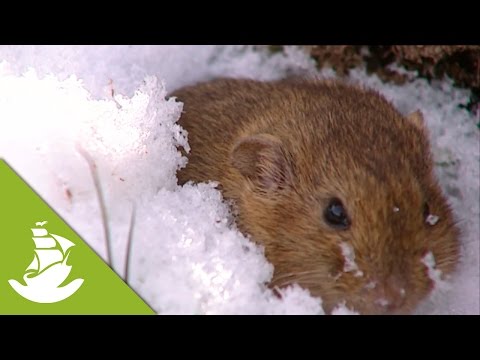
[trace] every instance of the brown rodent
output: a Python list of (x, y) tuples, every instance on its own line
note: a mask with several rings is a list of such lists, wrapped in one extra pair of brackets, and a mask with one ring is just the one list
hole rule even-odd
[(274, 275), (270, 285), (274, 288), (297, 283), (322, 299), (324, 308), (329, 313), (340, 303), (363, 314), (408, 313), (433, 289), (432, 265), (427, 267), (425, 257), (430, 253), (434, 255), (435, 267), (443, 276), (454, 271), (459, 257), (459, 232), (446, 201), (435, 179), (427, 134), (420, 111), (404, 117), (380, 95), (374, 91), (334, 81), (304, 80), (285, 80), (267, 83), (250, 80), (219, 79), (178, 90), (171, 95), (184, 103), (184, 111), (178, 123), (187, 131), (191, 150), (187, 167), (178, 172), (179, 183), (217, 180), (224, 197), (233, 200), (237, 213), (237, 222), (239, 229), (265, 248), (265, 255), (274, 266)]

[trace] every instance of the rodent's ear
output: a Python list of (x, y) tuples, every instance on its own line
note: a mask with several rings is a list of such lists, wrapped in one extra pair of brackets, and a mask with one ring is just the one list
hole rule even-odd
[(424, 120), (422, 112), (419, 110), (417, 110), (406, 116), (406, 119), (418, 128), (420, 129), (424, 129)]
[(266, 190), (276, 190), (284, 187), (292, 181), (292, 169), (284, 150), (282, 142), (277, 137), (267, 134), (256, 134), (258, 135), (249, 136), (242, 138), (234, 147), (231, 153), (231, 160), (234, 167), (239, 170), (242, 175), (250, 179)]

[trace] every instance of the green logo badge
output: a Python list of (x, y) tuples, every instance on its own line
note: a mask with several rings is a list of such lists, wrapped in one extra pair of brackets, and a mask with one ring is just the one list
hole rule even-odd
[(130, 288), (4, 161), (0, 161), (0, 314), (154, 314), (153, 310)]
[[(48, 234), (46, 228), (31, 228), (34, 236), (33, 240), (35, 244), (34, 257), (32, 262), (27, 268), (23, 277), (26, 286), (15, 280), (11, 279), (9, 282), (12, 287), (18, 294), (31, 301), (41, 303), (52, 303), (64, 300), (72, 295), (77, 291), (84, 281), (84, 279), (76, 279), (60, 288), (60, 284), (64, 283), (71, 271), (72, 266), (66, 264), (71, 248), (76, 245), (70, 240), (52, 233)], [(44, 226), (48, 221), (36, 222), (36, 226)]]

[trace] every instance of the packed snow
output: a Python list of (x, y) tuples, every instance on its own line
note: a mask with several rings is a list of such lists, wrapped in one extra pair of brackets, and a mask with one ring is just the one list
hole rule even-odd
[(344, 266), (343, 271), (346, 272), (354, 272), (354, 276), (357, 277), (361, 277), (363, 276), (363, 272), (358, 268), (358, 266), (355, 261), (355, 254), (354, 250), (352, 246), (346, 242), (341, 242), (340, 245), (341, 251), (344, 258)]
[[(167, 93), (184, 85), (221, 76), (246, 77), (263, 80), (277, 79), (293, 74), (312, 76), (334, 76), (332, 71), (317, 72), (314, 62), (298, 47), (287, 47), (283, 53), (269, 54), (265, 48), (249, 46), (0, 46), (0, 154), (82, 237), (103, 259), (109, 259), (99, 198), (104, 199), (112, 245), (112, 267), (160, 314), (324, 314), (320, 300), (296, 285), (283, 290), (281, 299), (265, 286), (274, 269), (264, 257), (262, 249), (238, 231), (230, 211), (213, 183), (177, 186), (175, 172), (187, 162), (176, 149), (177, 144), (188, 148), (188, 135), (176, 122), (181, 113), (183, 103), (165, 99)], [(349, 79), (377, 89), (406, 114), (418, 109), (423, 112), (430, 133), (438, 178), (454, 210), (462, 231), (462, 260), (458, 271), (448, 282), (448, 287), (439, 287), (417, 310), (417, 314), (479, 314), (479, 309), (479, 187), (480, 135), (477, 127), (478, 119), (459, 106), (468, 102), (469, 91), (454, 88), (449, 80), (429, 84), (422, 79), (400, 86), (382, 83), (376, 76), (367, 76), (364, 70), (354, 70)], [(133, 212), (135, 213), (128, 274), (125, 267), (127, 245)], [(424, 258), (431, 276), (436, 278), (434, 259)], [(340, 303), (333, 314), (355, 314)]]

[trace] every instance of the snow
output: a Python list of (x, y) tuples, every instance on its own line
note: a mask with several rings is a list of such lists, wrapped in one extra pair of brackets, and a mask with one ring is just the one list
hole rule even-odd
[[(294, 74), (325, 77), (334, 75), (332, 71), (317, 72), (313, 63), (298, 47), (288, 47), (284, 53), (269, 54), (260, 47), (246, 46), (0, 46), (0, 157), (6, 159), (102, 257), (107, 258), (98, 194), (104, 198), (112, 243), (113, 267), (123, 277), (131, 213), (136, 208), (128, 283), (160, 314), (323, 314), (321, 299), (311, 297), (307, 291), (295, 286), (282, 290), (280, 298), (265, 286), (272, 274), (272, 266), (265, 260), (262, 249), (238, 232), (229, 209), (212, 183), (177, 187), (175, 172), (187, 162), (175, 149), (177, 144), (188, 148), (187, 134), (175, 123), (182, 111), (182, 104), (165, 98), (167, 93), (181, 86), (220, 76), (248, 77), (263, 80), (275, 79)], [(479, 314), (479, 217), (479, 132), (476, 127), (477, 119), (458, 106), (467, 102), (469, 92), (453, 88), (449, 80), (432, 84), (419, 80), (400, 86), (382, 83), (376, 76), (367, 76), (363, 70), (354, 70), (350, 80), (378, 89), (405, 114), (421, 109), (429, 129), (439, 182), (447, 195), (462, 229), (462, 259), (459, 270), (448, 282), (449, 289), (439, 289), (416, 310), (418, 314)], [(430, 275), (435, 276), (434, 259), (425, 259)], [(334, 314), (355, 313), (339, 303)], [(94, 186), (95, 176), (100, 184), (100, 194)]]
[(355, 261), (355, 254), (354, 250), (352, 246), (346, 242), (341, 242), (339, 245), (341, 249), (342, 254), (344, 258), (344, 266), (343, 271), (346, 272), (354, 272), (354, 277), (359, 277), (363, 276), (363, 271), (359, 270), (358, 266)]
[(346, 307), (345, 303), (342, 303), (340, 304), (332, 310), (332, 315), (359, 315), (359, 313), (352, 310), (347, 307)]
[(439, 216), (435, 215), (429, 214), (425, 220), (426, 223), (432, 226), (436, 224), (439, 220)]
[(434, 285), (434, 287), (448, 287), (448, 283), (442, 280), (441, 273), (441, 271), (435, 268), (436, 264), (435, 259), (433, 254), (430, 250), (423, 258), (422, 261), (426, 266), (428, 271), (428, 275), (431, 280), (433, 281)]

